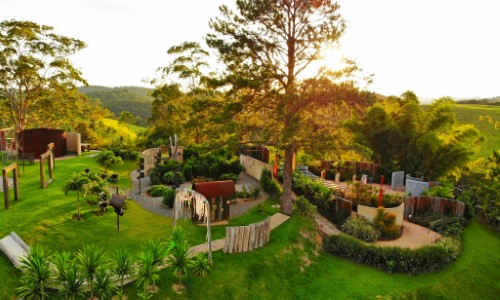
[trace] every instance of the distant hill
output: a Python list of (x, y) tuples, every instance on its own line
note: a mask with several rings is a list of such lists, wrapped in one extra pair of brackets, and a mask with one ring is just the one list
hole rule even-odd
[(459, 104), (468, 104), (485, 105), (489, 105), (500, 106), (500, 96), (496, 96), (496, 97), (487, 98), (473, 99), (464, 99), (456, 101), (458, 105)]
[(142, 87), (130, 86), (116, 87), (94, 86), (89, 86), (87, 87), (80, 87), (78, 88), (81, 93), (85, 94), (93, 100), (101, 104), (103, 107), (108, 109), (118, 117), (122, 111), (130, 111), (136, 118), (136, 124), (146, 127), (148, 118), (151, 116), (151, 103), (153, 99), (150, 95), (152, 89)]

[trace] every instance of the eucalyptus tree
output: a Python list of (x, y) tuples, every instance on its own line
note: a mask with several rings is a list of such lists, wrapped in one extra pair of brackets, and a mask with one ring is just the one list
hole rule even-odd
[(302, 111), (307, 110), (310, 103), (304, 100), (299, 89), (299, 78), (313, 62), (320, 59), (322, 48), (337, 43), (344, 30), (345, 24), (338, 12), (339, 6), (336, 2), (329, 0), (318, 1), (302, 0), (236, 0), (236, 12), (223, 5), (219, 8), (221, 16), (210, 21), (211, 32), (206, 37), (207, 44), (217, 50), (220, 59), (226, 68), (225, 78), (233, 93), (242, 99), (236, 106), (253, 114), (258, 114), (269, 123), (260, 138), (274, 141), (285, 151), (284, 168), (284, 187), (282, 203), (282, 211), (290, 215), (292, 211), (292, 196), (291, 185), (293, 156), (298, 147), (298, 132), (302, 125), (300, 117)]
[(80, 71), (69, 61), (68, 57), (85, 47), (85, 43), (80, 40), (56, 34), (51, 26), (43, 25), (28, 21), (14, 20), (5, 20), (0, 23), (0, 98), (3, 106), (7, 106), (8, 117), (14, 125), (16, 132), (24, 130), (31, 121), (33, 108), (46, 96), (49, 90), (72, 88), (78, 83), (86, 83)]

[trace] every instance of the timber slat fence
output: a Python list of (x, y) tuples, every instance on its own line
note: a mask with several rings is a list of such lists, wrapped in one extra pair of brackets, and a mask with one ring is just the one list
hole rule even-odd
[(261, 247), (269, 242), (270, 233), (271, 229), (270, 224), (270, 217), (258, 223), (251, 224), (247, 226), (231, 227), (226, 227), (226, 233), (225, 244), (223, 250), (226, 253), (232, 253), (247, 252)]
[(406, 199), (405, 204), (404, 219), (407, 220), (410, 215), (413, 216), (427, 212), (439, 213), (443, 215), (446, 215), (458, 217), (462, 217), (464, 215), (466, 204), (463, 202), (446, 198), (434, 197), (411, 197)]

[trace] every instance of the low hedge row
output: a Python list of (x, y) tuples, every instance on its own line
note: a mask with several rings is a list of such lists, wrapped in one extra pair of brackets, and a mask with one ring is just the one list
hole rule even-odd
[(347, 235), (342, 234), (329, 236), (326, 240), (325, 245), (326, 250), (332, 254), (339, 256), (389, 272), (397, 272), (415, 275), (424, 272), (432, 272), (440, 270), (456, 260), (461, 252), (461, 244), (458, 239), (448, 238), (443, 238), (440, 242), (415, 249), (396, 247), (381, 247), (369, 244)]

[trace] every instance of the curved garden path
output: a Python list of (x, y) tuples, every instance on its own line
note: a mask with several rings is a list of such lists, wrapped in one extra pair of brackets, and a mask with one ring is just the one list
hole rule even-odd
[[(377, 241), (374, 245), (383, 246), (390, 246), (407, 247), (412, 249), (435, 243), (437, 241), (443, 236), (429, 229), (407, 221), (403, 221), (403, 234), (397, 239), (389, 241)], [(333, 235), (343, 233), (339, 229), (328, 220), (319, 214), (317, 213), (314, 217), (318, 227), (318, 230), (324, 235)]]

